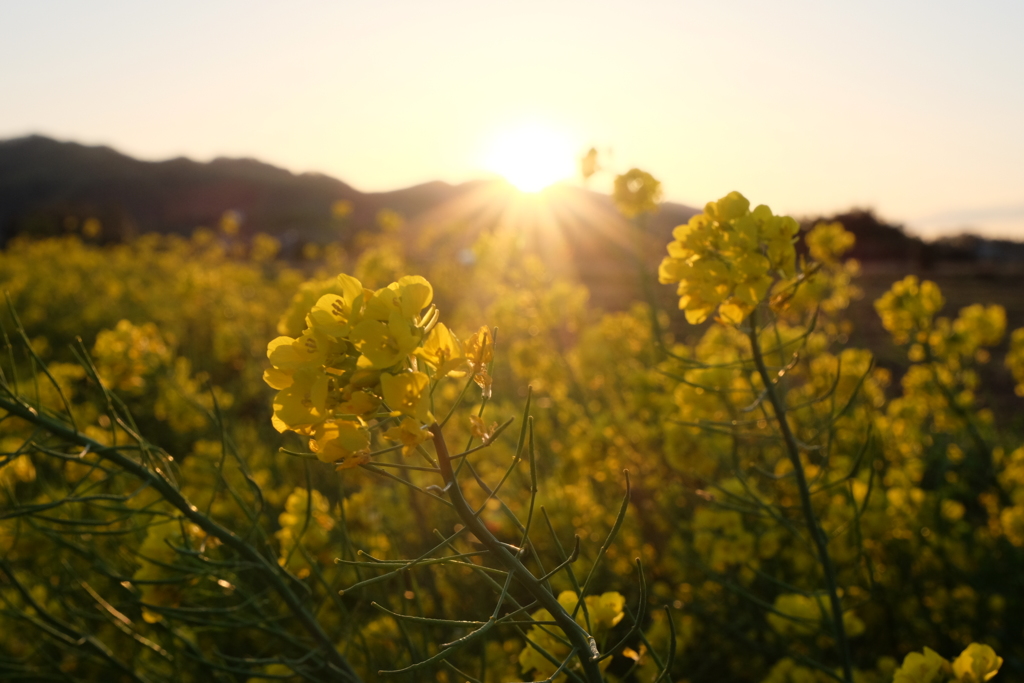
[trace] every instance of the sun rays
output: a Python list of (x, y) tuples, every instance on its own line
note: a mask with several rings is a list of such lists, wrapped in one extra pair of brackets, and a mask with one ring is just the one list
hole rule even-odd
[(530, 193), (537, 192), (557, 182), (572, 176), (576, 171), (573, 151), (566, 138), (553, 130), (538, 124), (531, 124), (507, 131), (495, 140), (485, 162), (487, 169), (500, 175), (521, 191)]

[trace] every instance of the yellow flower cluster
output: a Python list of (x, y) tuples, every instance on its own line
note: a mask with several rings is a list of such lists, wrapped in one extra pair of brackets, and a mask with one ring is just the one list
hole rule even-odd
[(842, 259), (846, 252), (852, 248), (856, 238), (839, 223), (819, 223), (806, 233), (804, 237), (809, 259), (799, 258), (798, 275), (775, 286), (771, 300), (776, 312), (786, 311), (799, 317), (816, 310), (829, 314), (833, 314), (847, 307), (852, 299), (861, 297), (862, 292), (853, 282), (853, 278), (859, 273), (860, 265), (855, 259)]
[(695, 512), (693, 520), (694, 536), (694, 548), (713, 571), (723, 572), (731, 566), (740, 565), (751, 560), (755, 557), (757, 542), (755, 536), (744, 528), (742, 516), (738, 511), (706, 507), (701, 507)]
[(900, 667), (895, 673), (892, 683), (946, 683), (952, 681), (959, 683), (983, 683), (991, 679), (998, 673), (1003, 661), (990, 646), (972, 642), (952, 663), (926, 646), (922, 653), (914, 652), (909, 653)]
[[(866, 671), (855, 669), (853, 679), (857, 683), (880, 683), (884, 681), (894, 683), (983, 683), (992, 679), (998, 673), (1003, 661), (990, 646), (972, 642), (952, 663), (928, 647), (921, 652), (910, 652), (897, 669), (895, 661), (888, 657), (879, 658), (876, 669)], [(762, 683), (823, 683), (836, 680), (838, 676), (826, 671), (803, 666), (787, 656), (777, 662)]]
[(614, 181), (613, 200), (622, 214), (629, 218), (655, 211), (662, 196), (661, 183), (650, 174), (634, 167), (624, 174), (617, 176)]
[(835, 263), (839, 258), (853, 247), (855, 242), (855, 236), (846, 230), (840, 222), (818, 224), (807, 235), (805, 239), (811, 259), (821, 263)]
[(137, 392), (144, 388), (147, 376), (152, 375), (159, 367), (169, 364), (172, 354), (155, 324), (147, 323), (137, 326), (127, 320), (121, 319), (113, 330), (103, 330), (97, 335), (92, 355), (102, 380), (108, 387), (130, 392)]
[(354, 467), (367, 462), (372, 428), (381, 425), (382, 418), (398, 418), (393, 426), (383, 431), (383, 438), (400, 443), (406, 455), (431, 436), (426, 426), (432, 421), (430, 383), (447, 376), (470, 370), (480, 385), (490, 384), (485, 365), (491, 356), (490, 334), (485, 328), (468, 340), (465, 353), (457, 337), (438, 321), (431, 284), (420, 276), (407, 276), (377, 291), (364, 288), (358, 279), (341, 273), (331, 288), (335, 292), (322, 294), (305, 316), (306, 327), (299, 337), (280, 336), (269, 343), (267, 353), (273, 367), (264, 372), (264, 381), (279, 392), (274, 399), (273, 425), (281, 432), (289, 430), (311, 437), (308, 445), (321, 461), (338, 464), (339, 468)]
[(219, 409), (228, 409), (234, 402), (234, 396), (217, 386), (208, 387), (209, 374), (205, 372), (194, 373), (189, 359), (176, 355), (172, 337), (166, 340), (155, 323), (134, 324), (122, 318), (113, 329), (104, 329), (98, 333), (91, 353), (95, 368), (103, 385), (131, 398), (134, 408), (165, 422), (179, 435), (202, 430), (207, 424), (207, 417), (196, 406), (212, 412), (215, 402)]
[[(989, 360), (989, 349), (1000, 344), (1006, 328), (1006, 313), (1000, 305), (973, 305), (962, 308), (956, 320), (933, 316), (942, 306), (942, 296), (936, 284), (909, 277), (898, 283), (875, 304), (895, 341), (907, 345), (908, 358), (913, 362), (901, 380), (903, 395), (890, 401), (885, 416), (879, 420), (891, 462), (901, 464), (885, 474), (890, 514), (898, 510), (908, 514), (929, 504), (921, 483), (928, 466), (928, 449), (939, 434), (955, 437), (966, 428), (989, 429), (993, 421), (992, 411), (980, 407), (976, 394), (982, 379), (974, 366)], [(992, 450), (992, 462), (1003, 496), (980, 496), (989, 516), (988, 531), (1018, 547), (1024, 547), (1024, 448), (1019, 448), (1004, 457), (1002, 447)], [(1005, 363), (1019, 382), (1024, 375), (1024, 329), (1013, 332)], [(965, 519), (966, 506), (956, 499), (941, 500), (940, 514), (951, 523)], [(945, 451), (950, 465), (958, 470), (966, 455), (958, 444), (950, 443)], [(947, 475), (948, 482), (956, 483), (957, 473)], [(1017, 394), (1024, 394), (1024, 388), (1018, 385)]]
[(934, 282), (928, 281), (920, 282), (916, 276), (910, 275), (893, 285), (890, 290), (875, 302), (875, 307), (881, 319), (883, 326), (893, 337), (896, 344), (905, 344), (911, 341), (923, 342), (927, 340), (927, 331), (931, 329), (933, 317), (940, 311), (944, 304), (944, 300), (938, 287)]
[(705, 210), (674, 230), (674, 241), (668, 244), (668, 254), (659, 267), (659, 279), (663, 284), (678, 283), (679, 307), (692, 325), (702, 322), (717, 309), (719, 318), (726, 323), (738, 324), (766, 297), (776, 277), (791, 278), (796, 274), (796, 256), (794, 241), (799, 231), (799, 224), (789, 216), (775, 216), (767, 206), (761, 205), (751, 211), (749, 201), (738, 192), (733, 192), (715, 202), (707, 203)]

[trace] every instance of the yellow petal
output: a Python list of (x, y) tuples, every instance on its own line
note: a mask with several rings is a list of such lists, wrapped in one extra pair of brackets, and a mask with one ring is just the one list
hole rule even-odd
[(418, 315), (427, 306), (431, 303), (433, 295), (433, 288), (426, 279), (420, 276), (404, 276), (398, 282), (400, 294), (401, 312), (403, 316), (410, 319)]
[(419, 372), (404, 372), (396, 375), (389, 373), (381, 373), (381, 386), (384, 399), (390, 408), (403, 414), (417, 419), (422, 423), (432, 422), (429, 411), (429, 396), (428, 392), (429, 380), (426, 374)]
[(369, 447), (370, 439), (369, 432), (358, 422), (343, 420), (336, 420), (323, 425), (315, 431), (314, 438), (310, 440), (310, 448), (322, 462), (335, 463), (341, 461), (348, 461), (347, 467), (353, 467), (360, 464), (354, 456), (362, 456)]
[(719, 309), (719, 316), (722, 321), (729, 324), (740, 324), (746, 316), (748, 310), (740, 304), (734, 300), (731, 300), (722, 304)]
[(293, 384), (293, 373), (284, 371), (277, 368), (270, 368), (264, 371), (263, 378), (268, 385), (273, 388), (279, 390), (285, 389)]

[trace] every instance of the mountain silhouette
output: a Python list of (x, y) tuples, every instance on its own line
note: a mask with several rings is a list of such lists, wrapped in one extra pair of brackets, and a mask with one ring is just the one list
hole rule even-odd
[(219, 159), (203, 164), (182, 157), (160, 162), (139, 161), (107, 147), (94, 147), (33, 136), (0, 142), (0, 241), (5, 242), (17, 233), (41, 236), (63, 233), (66, 219), (98, 218), (104, 227), (104, 234), (111, 240), (146, 232), (189, 233), (200, 225), (215, 225), (225, 211), (237, 211), (243, 218), (242, 227), (245, 232), (285, 233), (297, 228), (313, 236), (330, 222), (330, 207), (334, 201), (361, 197), (360, 193), (336, 179), (316, 174), (299, 175), (250, 159)]
[[(622, 252), (640, 249), (646, 263), (657, 264), (673, 227), (687, 221), (698, 209), (666, 201), (645, 221), (643, 238), (618, 214), (609, 196), (567, 185), (544, 192), (544, 201), (532, 201), (499, 180), (480, 180), (457, 184), (432, 182), (389, 192), (364, 193), (337, 179), (318, 173), (297, 174), (253, 159), (218, 158), (204, 164), (182, 157), (156, 162), (138, 160), (105, 146), (90, 146), (33, 135), (0, 142), (0, 247), (17, 234), (40, 237), (63, 234), (93, 217), (103, 226), (99, 242), (121, 241), (146, 232), (189, 234), (199, 226), (214, 227), (228, 211), (238, 219), (242, 237), (267, 232), (281, 240), (285, 256), (298, 253), (303, 244), (335, 242), (350, 248), (358, 234), (377, 230), (376, 217), (383, 208), (398, 212), (407, 220), (405, 238), (441, 225), (459, 228), (467, 241), (501, 223), (550, 224), (542, 230), (558, 231), (583, 280), (601, 284), (608, 269), (624, 269)], [(1024, 245), (973, 237), (925, 242), (878, 218), (868, 209), (803, 220), (805, 228), (821, 220), (838, 220), (858, 238), (851, 255), (865, 262), (883, 262), (927, 269), (938, 261), (1024, 261)], [(349, 213), (340, 221), (334, 209), (339, 201), (347, 202)]]
[[(225, 212), (232, 211), (240, 217), (242, 234), (268, 233), (288, 241), (348, 240), (355, 231), (372, 229), (376, 215), (382, 209), (391, 209), (410, 219), (501, 181), (474, 181), (457, 185), (435, 181), (391, 192), (364, 193), (335, 178), (316, 173), (297, 174), (256, 160), (219, 158), (203, 164), (183, 157), (158, 162), (140, 161), (104, 146), (88, 146), (35, 135), (0, 142), (0, 244), (19, 233), (39, 237), (65, 233), (68, 219), (98, 218), (109, 241), (149, 232), (188, 234), (199, 226), (215, 226)], [(666, 203), (652, 229), (685, 221), (695, 210)], [(351, 203), (348, 231), (340, 235), (331, 209), (340, 199)], [(579, 191), (577, 195), (611, 207), (606, 196)]]

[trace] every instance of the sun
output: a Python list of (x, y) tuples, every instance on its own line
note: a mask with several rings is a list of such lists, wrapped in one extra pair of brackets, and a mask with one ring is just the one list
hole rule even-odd
[(495, 141), (486, 162), (487, 169), (498, 173), (523, 192), (537, 192), (557, 182), (573, 175), (575, 171), (575, 161), (570, 145), (565, 137), (542, 125), (527, 125), (506, 132), (498, 137)]

